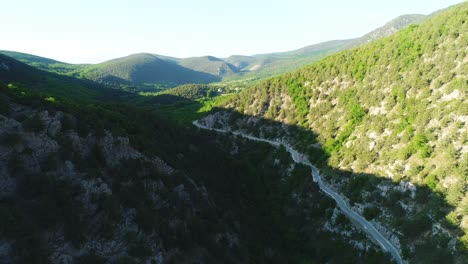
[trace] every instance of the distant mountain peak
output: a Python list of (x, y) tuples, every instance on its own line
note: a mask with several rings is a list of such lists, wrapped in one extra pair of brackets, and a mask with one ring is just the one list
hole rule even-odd
[(400, 30), (405, 28), (412, 24), (418, 23), (424, 20), (427, 16), (419, 14), (405, 14), (407, 15), (402, 15), (395, 18), (390, 21), (384, 25), (370, 32), (359, 38), (350, 45), (353, 47), (363, 45), (384, 37), (387, 37), (394, 34)]
[(206, 56), (206, 58), (210, 61), (224, 61), (216, 57), (212, 56)]

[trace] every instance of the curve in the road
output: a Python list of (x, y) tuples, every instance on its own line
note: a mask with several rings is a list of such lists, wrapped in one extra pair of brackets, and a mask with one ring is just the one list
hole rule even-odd
[(395, 246), (388, 240), (369, 222), (363, 217), (350, 208), (345, 201), (339, 194), (328, 187), (322, 180), (319, 173), (319, 170), (306, 159), (304, 155), (302, 155), (288, 144), (283, 142), (275, 141), (256, 137), (239, 132), (213, 128), (200, 124), (197, 119), (191, 123), (198, 128), (210, 130), (222, 133), (230, 133), (237, 135), (256, 141), (265, 142), (275, 146), (283, 145), (290, 154), (294, 162), (303, 164), (309, 166), (312, 171), (312, 177), (315, 182), (317, 182), (321, 190), (336, 201), (337, 204), (344, 214), (360, 227), (368, 234), (378, 242), (383, 249), (391, 254), (395, 261), (399, 264), (403, 264), (404, 262)]

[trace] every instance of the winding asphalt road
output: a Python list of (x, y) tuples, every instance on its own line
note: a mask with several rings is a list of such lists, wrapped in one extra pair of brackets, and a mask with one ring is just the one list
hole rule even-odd
[(344, 214), (360, 227), (376, 241), (377, 241), (384, 250), (390, 253), (398, 264), (403, 264), (404, 262), (395, 246), (388, 240), (369, 222), (363, 217), (351, 209), (340, 195), (325, 185), (320, 176), (319, 170), (306, 159), (304, 155), (301, 154), (287, 143), (254, 137), (240, 132), (211, 128), (201, 124), (196, 120), (191, 123), (198, 128), (210, 130), (222, 133), (227, 133), (229, 132), (235, 135), (239, 135), (246, 138), (256, 141), (265, 142), (275, 146), (283, 145), (291, 155), (292, 159), (297, 163), (301, 163), (310, 167), (312, 171), (312, 177), (315, 182), (317, 182), (321, 190), (334, 199)]

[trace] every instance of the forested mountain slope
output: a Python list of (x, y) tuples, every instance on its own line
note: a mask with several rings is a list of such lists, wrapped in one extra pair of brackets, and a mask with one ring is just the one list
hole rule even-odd
[[(115, 91), (78, 81), (82, 86), (75, 86), (76, 80), (66, 77), (70, 82), (62, 82), (56, 75), (38, 70), (7, 57), (0, 56), (0, 263), (268, 263), (299, 263), (303, 262), (334, 263), (389, 263), (391, 259), (374, 245), (337, 210), (335, 203), (323, 194), (312, 180), (308, 167), (295, 165), (284, 148), (274, 148), (266, 144), (259, 144), (231, 136), (220, 136), (177, 124), (157, 117), (149, 107), (140, 109), (114, 100), (100, 100), (96, 97), (76, 93), (75, 89), (85, 89), (98, 93)], [(172, 96), (198, 97), (180, 88)], [(50, 77), (59, 83), (52, 89), (48, 86)], [(197, 86), (203, 94), (206, 87)]]
[[(268, 137), (279, 137), (286, 136), (326, 170), (339, 170), (346, 173), (328, 173), (329, 181), (350, 199), (350, 203), (389, 232), (400, 242), (403, 255), (412, 262), (419, 263), (442, 262), (466, 263), (468, 254), (468, 143), (468, 105), (466, 99), (468, 88), (468, 3), (461, 3), (418, 25), (414, 25), (389, 37), (355, 49), (337, 54), (295, 72), (270, 79), (242, 92), (225, 107), (235, 112), (228, 115), (219, 114), (210, 117), (212, 123), (250, 131)], [(391, 186), (366, 174), (378, 175), (393, 181), (397, 186)], [(269, 120), (288, 125), (272, 126), (261, 120)], [(238, 113), (253, 118), (238, 117)]]

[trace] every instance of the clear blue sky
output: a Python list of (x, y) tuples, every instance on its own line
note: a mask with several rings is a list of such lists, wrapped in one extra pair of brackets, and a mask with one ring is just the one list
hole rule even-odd
[(0, 25), (2, 36), (0, 49), (25, 52), (73, 63), (88, 62), (92, 63), (140, 52), (146, 52), (181, 57), (210, 55), (225, 57), (234, 54), (248, 55), (291, 50), (332, 39), (342, 39), (358, 37), (380, 26), (399, 15), (415, 13), (428, 14), (434, 11), (463, 1), (457, 0), (265, 0), (117, 0), (6, 0), (1, 3)]

